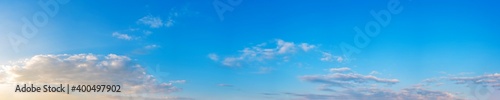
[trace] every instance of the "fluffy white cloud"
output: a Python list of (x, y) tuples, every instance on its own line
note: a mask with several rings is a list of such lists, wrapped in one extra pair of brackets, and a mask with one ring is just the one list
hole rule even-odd
[(132, 61), (129, 57), (112, 54), (101, 56), (90, 54), (78, 54), (74, 55), (62, 54), (60, 55), (37, 55), (27, 59), (18, 61), (4, 66), (0, 71), (5, 71), (6, 73), (4, 82), (9, 83), (23, 83), (27, 82), (44, 83), (57, 83), (80, 84), (118, 84), (122, 85), (122, 92), (129, 94), (154, 93), (164, 94), (182, 90), (174, 86), (175, 83), (179, 83), (183, 81), (167, 82), (159, 82), (151, 75), (147, 74), (144, 68), (140, 65)]
[(145, 16), (139, 19), (137, 22), (138, 23), (150, 26), (152, 28), (158, 28), (164, 25), (162, 19), (158, 17), (155, 17), (151, 15), (146, 15), (148, 16)]
[(129, 34), (123, 34), (118, 32), (114, 32), (113, 31), (112, 36), (119, 39), (128, 40), (132, 40), (133, 38), (134, 37), (127, 35)]
[(293, 52), (295, 51), (295, 44), (292, 42), (287, 42), (280, 39), (277, 40), (277, 45), (278, 53), (281, 54)]

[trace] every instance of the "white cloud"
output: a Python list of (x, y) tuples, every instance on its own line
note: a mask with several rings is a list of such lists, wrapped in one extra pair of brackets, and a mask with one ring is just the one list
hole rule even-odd
[(452, 82), (455, 84), (467, 84), (468, 87), (472, 87), (479, 86), (486, 89), (489, 88), (493, 89), (500, 90), (500, 73), (487, 74), (476, 76), (464, 76), (468, 74), (466, 74), (462, 73), (458, 75), (446, 74), (449, 76), (443, 77), (431, 78), (423, 80), (422, 83), (423, 81), (425, 85), (430, 85), (434, 84), (437, 86), (438, 86), (445, 83), (442, 82)]
[[(399, 79), (391, 79), (381, 78), (371, 75), (363, 75), (353, 72), (350, 68), (344, 67), (342, 68), (334, 68), (330, 69), (331, 73), (324, 75), (308, 75), (300, 77), (299, 78), (306, 81), (314, 83), (320, 83), (319, 91), (328, 91), (328, 94), (312, 94), (290, 93), (286, 93), (284, 94), (295, 96), (302, 100), (338, 100), (336, 99), (345, 100), (465, 100), (465, 97), (460, 97), (457, 93), (453, 93), (444, 91), (431, 90), (422, 86), (423, 85), (418, 85), (408, 88), (404, 88), (398, 91), (393, 91), (392, 89), (379, 87), (375, 84), (386, 84), (390, 85), (394, 84), (399, 83)], [(345, 73), (349, 71), (350, 73)], [(334, 89), (331, 88), (338, 88)]]
[(323, 56), (323, 57), (319, 59), (322, 61), (332, 61), (333, 59), (333, 58), (332, 54), (326, 52), (322, 52)]
[(380, 73), (376, 71), (372, 71), (371, 70), (370, 75), (376, 75), (380, 74)]
[(133, 54), (143, 55), (147, 54), (156, 49), (161, 47), (160, 45), (154, 44), (149, 44), (151, 45), (146, 45), (140, 48), (138, 48), (132, 51)]
[(37, 55), (30, 58), (6, 65), (0, 69), (6, 71), (8, 79), (3, 81), (7, 83), (22, 83), (26, 82), (45, 83), (57, 83), (80, 84), (118, 84), (122, 85), (123, 92), (127, 94), (156, 93), (162, 94), (169, 93), (181, 90), (173, 85), (180, 82), (179, 81), (173, 82), (158, 82), (153, 75), (147, 74), (146, 70), (140, 65), (132, 61), (129, 57), (112, 54), (105, 56), (101, 56), (90, 54), (78, 54), (74, 55), (62, 54), (60, 55)]
[(302, 49), (303, 50), (306, 52), (310, 50), (315, 48), (316, 46), (315, 45), (311, 45), (307, 43), (302, 43), (300, 46)]
[(337, 62), (341, 62), (340, 63), (344, 61), (344, 58), (339, 56), (337, 56)]
[(155, 44), (151, 44), (153, 45), (147, 45), (143, 48), (146, 49), (153, 49), (161, 47)]
[[(482, 100), (499, 100), (500, 96), (495, 94), (500, 93), (500, 73), (494, 73), (492, 74), (487, 74), (476, 76), (455, 76), (447, 77), (446, 80), (448, 80), (460, 85), (465, 83), (467, 88), (468, 87), (470, 92), (474, 97), (475, 99)], [(435, 85), (439, 85), (438, 81), (442, 81), (441, 80), (437, 80), (433, 82), (437, 84)]]
[(211, 60), (216, 61), (220, 60), (219, 59), (218, 55), (214, 53), (210, 53), (209, 55), (208, 53), (208, 56)]
[(287, 53), (294, 52), (295, 48), (295, 44), (292, 42), (287, 42), (280, 39), (275, 40), (277, 41), (277, 45), (278, 53), (281, 54)]
[(464, 85), (468, 88), (468, 92), (472, 98), (479, 100), (498, 100), (500, 97), (500, 95), (494, 95), (500, 93), (500, 74), (498, 73), (486, 74), (474, 76), (472, 75), (474, 74), (469, 72), (465, 73), (453, 74), (449, 74), (445, 72), (439, 72), (442, 74), (447, 75), (447, 76), (431, 78), (423, 80), (423, 86), (441, 86), (446, 83), (446, 86), (450, 86), (447, 84)]
[(185, 8), (181, 10), (173, 8), (172, 8), (167, 16), (166, 21), (163, 21), (162, 18), (150, 15), (147, 15), (139, 19), (137, 22), (138, 23), (142, 24), (147, 25), (151, 28), (159, 28), (163, 26), (168, 27), (166, 28), (174, 26), (174, 23), (175, 25), (177, 19), (182, 16), (187, 15), (192, 13), (186, 9), (188, 8)]
[(119, 39), (128, 40), (132, 40), (133, 38), (134, 37), (127, 35), (129, 34), (123, 34), (118, 32), (114, 32), (113, 31), (112, 36)]
[(344, 61), (344, 58), (340, 56), (335, 56), (330, 53), (326, 52), (322, 52), (322, 57), (320, 59), (321, 61), (330, 62), (335, 60), (336, 61), (340, 63)]
[(286, 94), (296, 96), (301, 98), (298, 99), (307, 100), (466, 100), (465, 98), (461, 97), (460, 97), (456, 94), (448, 92), (431, 90), (424, 88), (420, 87), (416, 87), (406, 88), (399, 91), (395, 91), (388, 89), (381, 88), (375, 87), (372, 87), (368, 88), (360, 88), (348, 89), (340, 91), (331, 92), (331, 94), (306, 94), (288, 93), (284, 93)]
[(240, 62), (242, 59), (241, 58), (227, 57), (228, 58), (224, 58), (224, 60), (222, 62), (223, 65), (232, 67), (235, 66), (241, 66)]
[(169, 27), (173, 26), (175, 21), (171, 18), (169, 18), (165, 24), (166, 27)]
[(472, 83), (475, 84), (485, 85), (493, 87), (497, 87), (500, 86), (500, 73), (496, 73), (492, 74), (485, 74), (480, 76), (468, 77), (452, 77), (448, 78), (452, 81), (454, 81), (458, 84)]
[[(391, 79), (381, 78), (371, 75), (364, 75), (352, 72), (350, 68), (344, 67), (340, 68), (332, 68), (329, 70), (331, 73), (324, 75), (307, 75), (299, 77), (302, 80), (309, 81), (307, 82), (319, 83), (323, 86), (327, 86), (344, 88), (348, 88), (356, 86), (356, 87), (365, 86), (366, 83), (374, 83), (372, 84), (380, 83), (390, 85), (398, 83), (400, 81), (397, 79)], [(350, 73), (345, 73), (348, 72)]]
[(152, 28), (158, 28), (164, 25), (161, 18), (152, 16), (153, 15), (149, 15), (145, 16), (139, 19), (137, 22), (138, 23), (150, 26)]
[(187, 12), (187, 11), (186, 9), (185, 13), (179, 13), (179, 11), (177, 9), (173, 8), (172, 8), (168, 16), (168, 20), (165, 22), (165, 26), (168, 27), (172, 27), (176, 21), (173, 19), (175, 19), (181, 15), (182, 14), (188, 13)]
[(175, 7), (171, 9), (170, 10), (169, 15), (168, 13), (168, 18), (166, 22), (163, 24), (167, 27), (171, 27), (175, 25), (180, 18), (189, 17), (193, 15), (195, 15), (199, 14), (198, 12), (190, 10), (189, 7), (190, 6), (186, 6), (179, 8), (175, 8)]
[[(239, 50), (240, 53), (236, 56), (222, 57), (223, 60), (220, 62), (225, 66), (233, 67), (236, 66), (240, 66), (246, 62), (253, 63), (251, 62), (264, 63), (267, 61), (273, 61), (277, 59), (279, 60), (277, 61), (285, 61), (285, 62), (289, 60), (291, 56), (299, 50), (301, 50), (305, 52), (312, 49), (316, 47), (316, 46), (308, 44), (309, 43), (301, 43), (301, 45), (296, 45), (292, 42), (288, 42), (280, 39), (276, 39), (275, 41), (268, 43), (261, 43), (257, 45), (250, 47), (246, 47), (241, 50)], [(298, 48), (303, 48), (301, 49), (296, 49)], [(209, 58), (213, 60), (210, 56)], [(209, 56), (211, 55), (210, 53)]]
[(340, 73), (348, 71), (352, 70), (351, 69), (347, 67), (343, 67), (339, 68), (332, 68), (328, 70), (331, 72), (336, 73)]
[(363, 75), (355, 73), (331, 73), (333, 74), (321, 75), (308, 75), (300, 77), (303, 80), (311, 82), (318, 83), (325, 85), (331, 86), (344, 88), (362, 85), (365, 83), (371, 82), (376, 83), (384, 83), (390, 85), (398, 83), (400, 81), (397, 79), (391, 79), (379, 78), (375, 76), (371, 75)]

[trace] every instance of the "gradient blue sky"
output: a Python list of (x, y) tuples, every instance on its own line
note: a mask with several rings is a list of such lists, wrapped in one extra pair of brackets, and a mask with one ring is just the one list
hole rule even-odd
[[(355, 73), (399, 80), (398, 84), (379, 86), (396, 91), (419, 84), (426, 79), (459, 75), (478, 76), (498, 73), (500, 69), (500, 35), (498, 2), (485, 0), (481, 1), (451, 0), (446, 1), (424, 0), (399, 0), (402, 11), (398, 14), (392, 14), (392, 19), (386, 27), (382, 27), (379, 35), (372, 38), (367, 47), (358, 49), (362, 52), (347, 56), (341, 49), (341, 42), (354, 46), (355, 27), (364, 28), (365, 24), (375, 20), (370, 11), (386, 10), (389, 0), (379, 1), (346, 0), (294, 1), (286, 0), (268, 1), (242, 0), (241, 4), (231, 5), (225, 0), (220, 0), (234, 9), (219, 16), (213, 4), (219, 0), (152, 0), (134, 1), (130, 0), (114, 1), (72, 0), (61, 6), (56, 16), (48, 18), (48, 23), (39, 29), (38, 33), (25, 44), (20, 45), (17, 53), (13, 48), (9, 33), (21, 34), (23, 24), (22, 17), (30, 18), (37, 12), (42, 10), (35, 0), (1, 0), (0, 5), (0, 64), (7, 64), (11, 61), (27, 58), (41, 54), (91, 54), (102, 55), (115, 54), (130, 57), (147, 69), (149, 73), (163, 81), (174, 80), (186, 80), (186, 84), (178, 85), (182, 90), (167, 95), (192, 98), (200, 100), (245, 100), (265, 99), (274, 100), (302, 98), (296, 94), (336, 94), (318, 90), (321, 84), (302, 79), (303, 76), (328, 74), (331, 68), (349, 68)], [(226, 59), (233, 57), (242, 57), (244, 48), (267, 48), (279, 50), (278, 40), (294, 44), (295, 50), (281, 54), (277, 52), (270, 58), (253, 57), (238, 60), (230, 63), (240, 63), (240, 65), (224, 65)], [(441, 86), (430, 86), (429, 90), (453, 92), (460, 96), (471, 99), (470, 89), (465, 85), (447, 81)], [(306, 43), (315, 47), (309, 51), (300, 49), (301, 43)], [(326, 53), (332, 54), (334, 60), (322, 60)], [(160, 21), (156, 25), (146, 22), (152, 20)], [(210, 59), (210, 55), (217, 55), (216, 59)], [(339, 56), (343, 61), (336, 61)], [(257, 46), (263, 43), (267, 45)]]

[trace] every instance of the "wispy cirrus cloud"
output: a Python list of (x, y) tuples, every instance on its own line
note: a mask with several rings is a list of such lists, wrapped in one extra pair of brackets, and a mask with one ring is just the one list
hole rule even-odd
[(461, 73), (457, 75), (449, 74), (447, 74), (447, 76), (438, 77), (426, 79), (422, 81), (424, 83), (421, 85), (432, 86), (443, 86), (444, 84), (451, 85), (457, 85), (465, 87), (469, 88), (467, 93), (473, 98), (477, 100), (496, 100), (500, 98), (500, 96), (498, 95), (494, 95), (500, 93), (500, 75), (499, 73), (495, 73), (479, 75), (470, 75), (473, 73)]
[(119, 39), (128, 40), (133, 40), (134, 38), (135, 37), (130, 36), (127, 34), (122, 33), (118, 32), (114, 32), (113, 31), (112, 36)]
[(148, 45), (144, 46), (144, 49), (155, 49), (161, 47), (159, 45), (155, 44), (150, 44), (152, 45)]
[(478, 76), (463, 76), (459, 77), (459, 76), (454, 77), (450, 77), (449, 79), (457, 84), (465, 84), (469, 83), (481, 85), (493, 87), (499, 89), (500, 89), (500, 73), (494, 73), (492, 74), (486, 74)]
[(233, 87), (233, 85), (229, 84), (224, 84), (220, 83), (222, 84), (217, 84), (217, 86), (224, 87)]
[(211, 60), (216, 61), (220, 60), (219, 59), (218, 55), (213, 53), (209, 53), (211, 54), (208, 54), (208, 56)]
[[(179, 18), (188, 16), (193, 14), (197, 14), (197, 12), (191, 11), (189, 10), (187, 6), (186, 6), (181, 9), (171, 8), (168, 14), (163, 16), (168, 16), (166, 17), (162, 17), (161, 18), (159, 14), (148, 14), (136, 20), (134, 25), (130, 25), (134, 27), (133, 28), (129, 28), (127, 29), (114, 32), (111, 35), (115, 38), (129, 41), (134, 40), (147, 40), (147, 38), (155, 32), (155, 29), (158, 29), (164, 27), (168, 28), (172, 27), (176, 23)], [(147, 54), (149, 50), (154, 49), (159, 47), (159, 45), (146, 45), (145, 48), (138, 48), (132, 51), (133, 54)], [(146, 28), (142, 27), (144, 26), (148, 26)], [(142, 42), (140, 41), (134, 41), (137, 42)]]
[(343, 62), (344, 60), (344, 58), (340, 56), (335, 56), (330, 53), (326, 52), (322, 52), (322, 57), (320, 59), (321, 61), (328, 62), (336, 61), (339, 62)]
[(143, 17), (139, 19), (138, 19), (137, 23), (145, 25), (147, 25), (151, 28), (158, 28), (164, 26), (164, 24), (163, 20), (159, 17), (150, 15), (147, 15)]
[[(495, 89), (500, 90), (500, 73), (495, 73), (479, 75), (468, 75), (461, 73), (462, 74), (455, 75), (451, 74), (447, 74), (447, 76), (438, 77), (430, 78), (423, 80), (422, 83), (424, 85), (434, 85), (438, 86), (446, 83), (451, 82), (451, 84), (463, 85), (464, 84), (471, 85), (475, 85), (483, 87), (491, 88)], [(470, 74), (472, 73), (467, 73)]]
[(333, 73), (340, 73), (348, 71), (351, 71), (351, 69), (347, 67), (342, 67), (340, 68), (330, 68), (329, 71)]
[[(233, 67), (238, 66), (242, 66), (242, 64), (249, 62), (263, 62), (276, 60), (281, 61), (287, 61), (289, 57), (298, 52), (307, 52), (316, 48), (317, 48), (317, 45), (307, 44), (309, 43), (303, 43), (297, 44), (293, 42), (290, 42), (279, 39), (274, 40), (274, 41), (266, 43), (262, 43), (251, 47), (247, 47), (243, 49), (238, 51), (239, 55), (235, 56), (221, 57), (220, 59), (220, 63), (225, 66)], [(214, 53), (210, 53), (208, 56), (213, 55), (211, 56), (218, 55)], [(210, 58), (215, 61), (213, 57)]]
[(147, 54), (156, 49), (161, 48), (161, 46), (156, 44), (152, 44), (144, 46), (141, 48), (135, 49), (135, 50), (131, 52), (134, 54), (138, 54), (140, 55)]
[(351, 69), (346, 67), (341, 67), (343, 68), (332, 68), (329, 70), (331, 73), (324, 75), (309, 75), (301, 76), (300, 79), (306, 81), (315, 83), (319, 83), (325, 86), (331, 86), (335, 87), (348, 88), (356, 86), (363, 85), (370, 82), (375, 83), (381, 83), (390, 85), (398, 83), (400, 81), (397, 79), (391, 79), (381, 78), (371, 75), (364, 75), (352, 72), (347, 73), (345, 72), (351, 71)]
[(198, 12), (190, 11), (187, 6), (185, 6), (180, 9), (173, 7), (175, 8), (171, 8), (167, 16), (168, 17), (164, 17), (154, 16), (151, 14), (149, 14), (137, 20), (137, 23), (140, 24), (149, 26), (151, 28), (157, 28), (166, 27), (168, 28), (174, 26), (177, 22), (177, 20), (181, 17), (185, 17), (194, 14), (195, 14)]

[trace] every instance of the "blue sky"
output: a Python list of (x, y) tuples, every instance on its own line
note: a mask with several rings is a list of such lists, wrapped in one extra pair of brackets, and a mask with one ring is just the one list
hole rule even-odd
[[(0, 71), (12, 75), (8, 69), (21, 59), (34, 59), (39, 55), (62, 55), (60, 54), (96, 56), (105, 62), (116, 55), (130, 59), (120, 59), (140, 66), (157, 79), (154, 83), (173, 83), (179, 91), (158, 94), (175, 97), (202, 100), (288, 100), (292, 99), (303, 100), (326, 100), (336, 98), (365, 99), (353, 97), (371, 97), (409, 99), (424, 97), (428, 99), (439, 98), (486, 100), (492, 96), (500, 85), (500, 62), (500, 36), (498, 26), (500, 14), (496, 1), (453, 1), (407, 0), (363, 1), (358, 0), (322, 1), (286, 1), (224, 0), (185, 0), (181, 1), (167, 0), (123, 1), (47, 0), (57, 4), (57, 11), (51, 15), (40, 6), (38, 1), (1, 0), (0, 5), (0, 64), (4, 64), (4, 69)], [(38, 14), (47, 16), (45, 22), (40, 22), (34, 26), (38, 31), (25, 35), (23, 17), (34, 23), (45, 18), (32, 19)], [(475, 88), (466, 87), (471, 84), (487, 86), (489, 92), (476, 95)], [(364, 27), (375, 24), (380, 27), (369, 27), (368, 31), (380, 30), (371, 36)], [(427, 96), (421, 92), (442, 93), (441, 97)], [(391, 18), (375, 16), (371, 12), (380, 14), (385, 11)], [(357, 52), (348, 54), (344, 49), (352, 46)], [(363, 34), (369, 41), (357, 41)], [(14, 44), (17, 39), (25, 40), (19, 45)], [(372, 89), (374, 93), (365, 93), (366, 89)], [(381, 18), (386, 21), (385, 25), (377, 19)], [(63, 61), (66, 56), (55, 56)], [(356, 32), (356, 26), (365, 33)], [(19, 78), (13, 77), (11, 81), (16, 82)], [(27, 65), (21, 68), (31, 68)], [(361, 42), (363, 46), (355, 44)]]

